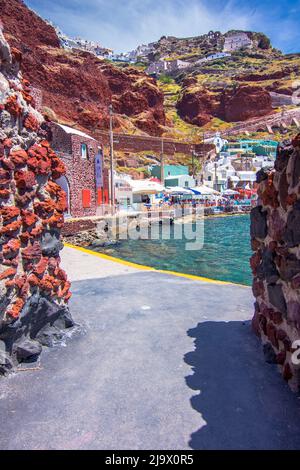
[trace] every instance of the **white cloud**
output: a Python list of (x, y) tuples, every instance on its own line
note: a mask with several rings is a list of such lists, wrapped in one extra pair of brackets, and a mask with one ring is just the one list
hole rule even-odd
[[(74, 36), (78, 35), (88, 39), (96, 40), (105, 46), (110, 47), (117, 51), (127, 51), (134, 48), (139, 44), (157, 40), (163, 35), (171, 35), (179, 37), (185, 37), (198, 35), (206, 33), (210, 30), (218, 30), (225, 32), (231, 29), (262, 30), (267, 26), (265, 20), (265, 11), (261, 9), (253, 9), (248, 2), (243, 4), (237, 0), (170, 0), (87, 0), (83, 2), (79, 0), (67, 0), (63, 3), (52, 0), (27, 0), (28, 4), (37, 8), (43, 16), (52, 20), (68, 34)], [(277, 18), (274, 18), (274, 25), (268, 23), (269, 29), (278, 29), (278, 33), (284, 34), (278, 25)]]
[[(78, 35), (101, 42), (105, 46), (124, 51), (134, 48), (139, 44), (156, 40), (163, 35), (171, 35), (182, 37), (204, 34), (210, 30), (217, 30), (226, 31), (231, 28), (246, 29), (250, 27), (249, 15), (246, 11), (239, 13), (237, 8), (233, 8), (233, 2), (229, 0), (221, 12), (208, 8), (202, 1), (196, 0), (185, 1), (181, 0), (166, 0), (158, 2), (151, 0), (140, 1), (136, 0), (121, 1), (117, 0), (88, 0), (83, 3), (78, 0), (69, 0), (63, 4), (53, 2), (47, 6), (47, 1), (43, 8), (38, 7), (40, 12), (56, 23), (69, 34)], [(30, 6), (36, 2), (28, 0)]]

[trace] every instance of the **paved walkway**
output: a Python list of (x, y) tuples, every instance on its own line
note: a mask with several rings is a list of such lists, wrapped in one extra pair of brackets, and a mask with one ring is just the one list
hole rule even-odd
[(0, 449), (265, 449), (300, 449), (300, 400), (291, 393), (274, 366), (265, 364), (259, 342), (252, 333), (248, 320), (253, 313), (251, 289), (238, 286), (196, 281), (123, 265), (66, 247), (63, 254), (63, 262), (73, 280), (73, 295), (71, 306), (74, 318), (83, 325), (85, 333), (72, 337), (64, 348), (56, 348), (43, 352), (40, 371), (22, 372), (0, 380)]

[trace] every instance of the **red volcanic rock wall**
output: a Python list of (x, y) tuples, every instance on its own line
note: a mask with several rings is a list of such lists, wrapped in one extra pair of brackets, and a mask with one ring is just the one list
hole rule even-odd
[(70, 284), (65, 273), (60, 267), (59, 251), (61, 250), (60, 231), (64, 223), (65, 197), (61, 189), (54, 181), (65, 173), (64, 165), (51, 148), (47, 138), (47, 131), (41, 115), (34, 109), (34, 101), (30, 94), (29, 83), (22, 78), (18, 70), (20, 55), (15, 49), (11, 53), (0, 28), (0, 251), (0, 353), (0, 372), (4, 372), (15, 364), (38, 356), (41, 351), (41, 344), (51, 345), (53, 337), (61, 337), (63, 328), (73, 325), (67, 306), (70, 295)]
[(300, 389), (300, 373), (295, 361), (293, 342), (300, 339), (300, 134), (289, 144), (279, 146), (274, 170), (267, 172), (261, 170), (257, 175), (257, 181), (259, 185), (258, 193), (259, 197), (258, 206), (251, 211), (251, 234), (253, 254), (251, 258), (251, 266), (253, 274), (253, 292), (256, 299), (253, 326), (255, 331), (262, 339), (267, 362), (277, 363), (280, 367), (283, 376), (293, 389)]

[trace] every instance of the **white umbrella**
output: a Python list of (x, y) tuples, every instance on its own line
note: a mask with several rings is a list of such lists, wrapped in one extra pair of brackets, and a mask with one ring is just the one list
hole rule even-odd
[(226, 189), (228, 190), (223, 191), (222, 195), (234, 195), (239, 194), (238, 191), (237, 191), (230, 189)]
[(200, 185), (202, 186), (197, 186), (192, 189), (198, 192), (202, 195), (211, 195), (215, 194), (216, 195), (220, 195), (220, 192), (217, 191), (212, 188), (206, 186), (204, 185)]
[(177, 186), (173, 187), (168, 187), (166, 188), (168, 193), (170, 194), (177, 195), (191, 195), (195, 194), (189, 189)]
[(129, 183), (132, 188), (133, 194), (158, 194), (165, 191), (165, 187), (160, 184), (154, 181), (148, 180), (130, 180)]

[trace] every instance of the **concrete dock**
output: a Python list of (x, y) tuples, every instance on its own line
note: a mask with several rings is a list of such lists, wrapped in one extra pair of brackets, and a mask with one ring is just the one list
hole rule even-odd
[(276, 367), (265, 362), (259, 340), (252, 333), (249, 321), (253, 312), (252, 289), (240, 286), (189, 279), (123, 264), (68, 247), (64, 249), (62, 256), (63, 264), (73, 282), (73, 295), (70, 305), (74, 319), (81, 325), (81, 332), (68, 339), (65, 346), (44, 350), (37, 370), (21, 371), (0, 380), (0, 449), (271, 449), (300, 449), (300, 402), (283, 381)]

